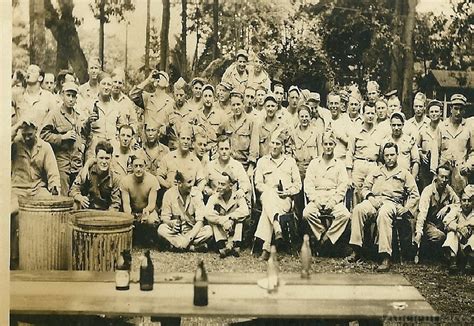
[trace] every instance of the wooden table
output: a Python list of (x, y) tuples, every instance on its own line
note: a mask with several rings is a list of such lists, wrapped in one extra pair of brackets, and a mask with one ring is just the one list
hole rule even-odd
[[(341, 319), (349, 320), (394, 318), (398, 320), (438, 320), (439, 316), (416, 290), (402, 275), (385, 274), (313, 274), (309, 280), (301, 279), (298, 274), (282, 274), (281, 278), (284, 284), (272, 295), (257, 285), (257, 280), (264, 278), (266, 274), (224, 273), (209, 273), (209, 305), (205, 307), (197, 307), (193, 305), (193, 275), (189, 273), (156, 273), (155, 278), (154, 290), (150, 292), (141, 292), (137, 283), (132, 283), (129, 291), (115, 291), (114, 272), (60, 271), (36, 272), (12, 271), (10, 287), (11, 314), (16, 315), (93, 315), (98, 314), (132, 316), (154, 316), (183, 317), (187, 316), (220, 317), (231, 316), (235, 318), (248, 317), (288, 319), (310, 318)], [(180, 276), (180, 280), (168, 281), (170, 276)]]

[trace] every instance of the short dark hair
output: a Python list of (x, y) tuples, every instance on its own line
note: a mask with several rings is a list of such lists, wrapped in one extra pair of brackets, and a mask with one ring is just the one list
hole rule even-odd
[(376, 110), (375, 105), (366, 102), (362, 107), (362, 112), (365, 113), (367, 107), (370, 107), (374, 109), (375, 111), (375, 108)]
[(382, 154), (384, 154), (386, 149), (393, 148), (395, 148), (396, 153), (398, 154), (398, 145), (392, 142), (389, 142), (384, 145), (382, 150)]
[(230, 146), (231, 146), (231, 138), (228, 136), (224, 134), (225, 135), (221, 135), (218, 137), (216, 143), (218, 147), (220, 145), (218, 144), (228, 141)]
[(452, 175), (452, 170), (451, 166), (448, 165), (448, 164), (444, 164), (439, 166), (436, 168), (436, 173), (438, 174), (440, 169), (444, 169), (444, 170), (448, 171), (450, 176)]
[(175, 177), (175, 181), (178, 182), (182, 183), (183, 181), (184, 183), (185, 179), (183, 173), (180, 171), (176, 171)]
[(97, 155), (100, 150), (102, 150), (106, 152), (108, 154), (112, 155), (113, 151), (113, 146), (107, 141), (103, 140), (98, 142), (95, 148), (95, 154)]
[(120, 125), (120, 126), (118, 130), (119, 135), (121, 131), (124, 128), (128, 129), (132, 131), (132, 137), (135, 133), (135, 132), (133, 128), (130, 124), (124, 124)]
[(221, 173), (222, 176), (228, 178), (229, 181), (231, 185), (235, 184), (236, 182), (235, 178), (230, 174), (227, 172), (225, 171)]

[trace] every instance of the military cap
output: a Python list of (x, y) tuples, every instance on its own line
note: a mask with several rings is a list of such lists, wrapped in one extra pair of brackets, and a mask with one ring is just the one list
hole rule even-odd
[(467, 100), (465, 96), (461, 94), (457, 93), (451, 96), (450, 103), (452, 105), (456, 104), (465, 106), (467, 102)]
[(244, 99), (244, 95), (241, 92), (237, 91), (233, 91), (230, 93), (230, 97), (238, 97), (242, 99), (242, 100)]
[(403, 124), (406, 120), (404, 113), (400, 112), (396, 111), (398, 112), (393, 112), (390, 117), (390, 120), (395, 117), (397, 117), (402, 120)]
[(63, 92), (68, 91), (73, 91), (77, 94), (79, 89), (77, 84), (73, 82), (65, 82), (62, 87)]
[(238, 56), (243, 56), (247, 61), (249, 57), (248, 52), (243, 49), (241, 49), (239, 50), (238, 51), (236, 55), (236, 58), (240, 57)]
[(212, 91), (213, 94), (215, 94), (215, 90), (213, 86), (209, 84), (207, 84), (203, 86), (202, 91), (203, 92), (208, 89)]
[(206, 82), (205, 81), (205, 80), (199, 77), (194, 77), (196, 78), (193, 78), (191, 82), (191, 86), (193, 86), (197, 83), (200, 83), (204, 86)]
[(443, 107), (443, 103), (440, 101), (435, 99), (433, 100), (432, 100), (428, 103), (427, 107), (428, 111), (432, 106), (437, 106), (441, 108)]

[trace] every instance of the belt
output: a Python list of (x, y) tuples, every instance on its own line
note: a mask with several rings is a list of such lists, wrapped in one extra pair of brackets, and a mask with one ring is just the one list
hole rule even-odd
[(354, 157), (356, 160), (361, 160), (369, 162), (376, 162), (376, 160), (366, 158)]

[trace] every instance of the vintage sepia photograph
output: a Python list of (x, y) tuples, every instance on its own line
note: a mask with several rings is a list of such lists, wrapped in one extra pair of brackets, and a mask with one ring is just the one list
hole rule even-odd
[(6, 325), (76, 326), (233, 325), (474, 325), (474, 79), (473, 60), (474, 4), (468, 0), (0, 0), (2, 59), (2, 153), (6, 157), (1, 169), (3, 218), (1, 222), (1, 300)]

